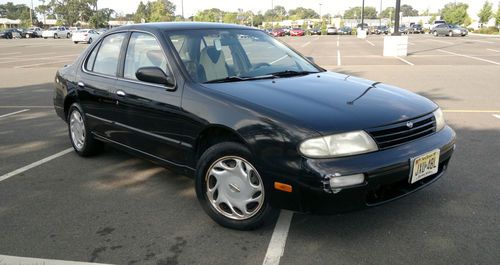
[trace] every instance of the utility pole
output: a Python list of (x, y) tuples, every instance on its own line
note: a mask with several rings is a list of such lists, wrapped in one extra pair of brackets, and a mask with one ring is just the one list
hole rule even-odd
[(361, 30), (365, 29), (364, 28), (364, 8), (365, 0), (362, 1), (361, 17)]
[(185, 20), (184, 15), (184, 9), (183, 0), (181, 0), (181, 8), (182, 12), (181, 10), (182, 14), (182, 19)]
[(30, 17), (31, 27), (33, 24), (33, 20), (32, 16), (33, 8), (33, 0), (31, 0), (31, 9), (29, 10), (30, 12)]
[(400, 21), (399, 23), (400, 17), (400, 10), (401, 0), (396, 0), (396, 4), (395, 11), (394, 31), (392, 35), (395, 36), (399, 36), (401, 35), (399, 31), (399, 27)]
[(322, 3), (319, 3), (319, 11), (320, 19), (322, 19)]
[(379, 16), (379, 26), (381, 26), (382, 16), (381, 18), (382, 8), (382, 0), (380, 0), (380, 9), (379, 13), (380, 11)]

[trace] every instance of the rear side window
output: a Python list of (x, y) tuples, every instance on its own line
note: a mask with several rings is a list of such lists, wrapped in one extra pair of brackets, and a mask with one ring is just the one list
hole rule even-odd
[(124, 77), (130, 79), (137, 79), (135, 74), (138, 69), (142, 67), (158, 67), (168, 74), (167, 61), (161, 47), (156, 40), (155, 37), (149, 34), (141, 33), (133, 33), (130, 38), (127, 50), (125, 61), (124, 73)]
[[(116, 75), (120, 52), (121, 47), (126, 35), (125, 33), (118, 33), (107, 36), (102, 42), (96, 56), (91, 69), (87, 68), (87, 69), (97, 73), (114, 76)], [(97, 49), (92, 52), (92, 53), (87, 62), (87, 65), (89, 65), (93, 54)]]

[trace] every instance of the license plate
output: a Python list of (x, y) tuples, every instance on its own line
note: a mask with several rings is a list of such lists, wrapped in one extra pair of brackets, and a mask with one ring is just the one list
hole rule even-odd
[(438, 172), (440, 151), (441, 150), (437, 149), (432, 151), (411, 159), (411, 166), (410, 183), (412, 184), (426, 177), (434, 174)]

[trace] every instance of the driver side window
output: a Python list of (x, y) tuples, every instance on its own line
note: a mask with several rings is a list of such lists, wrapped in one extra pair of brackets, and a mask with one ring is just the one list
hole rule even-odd
[(137, 80), (136, 73), (139, 68), (146, 67), (158, 67), (164, 71), (169, 76), (170, 76), (167, 65), (167, 61), (161, 47), (156, 40), (155, 37), (149, 34), (133, 32), (130, 39), (126, 54), (124, 70), (124, 78)]

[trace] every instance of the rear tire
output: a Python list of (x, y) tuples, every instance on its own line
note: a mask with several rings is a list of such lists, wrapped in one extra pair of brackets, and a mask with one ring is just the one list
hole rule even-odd
[(437, 31), (433, 31), (433, 34), (436, 38), (438, 35)]
[(86, 43), (91, 44), (93, 40), (91, 39), (93, 38), (89, 38), (88, 42)]
[(78, 44), (78, 42), (76, 41), (74, 41), (74, 44)]
[[(242, 230), (250, 230), (255, 229), (270, 221), (274, 221), (277, 216), (278, 212), (269, 205), (268, 194), (269, 190), (266, 187), (266, 182), (261, 178), (254, 165), (252, 153), (246, 147), (241, 144), (233, 142), (222, 142), (207, 149), (199, 159), (196, 170), (195, 182), (197, 197), (206, 213), (216, 222), (222, 226), (233, 229)], [(258, 202), (248, 202), (249, 198)], [(217, 172), (221, 172), (226, 173), (218, 175)], [(210, 185), (212, 185), (212, 191), (210, 191)], [(242, 174), (237, 172), (247, 172)], [(226, 164), (227, 161), (232, 164)], [(221, 167), (218, 165), (225, 165)]]
[(449, 31), (448, 35), (449, 37), (453, 37), (453, 32), (451, 31)]
[(69, 39), (71, 36), (71, 34), (69, 33), (67, 33), (66, 37)]
[(54, 34), (53, 38), (56, 39), (58, 38), (58, 34)]
[(71, 143), (76, 153), (81, 156), (86, 157), (94, 155), (102, 151), (103, 147), (103, 143), (93, 138), (87, 122), (86, 117), (81, 107), (78, 103), (73, 103), (70, 107), (68, 113), (67, 121), (68, 125), (68, 131)]

